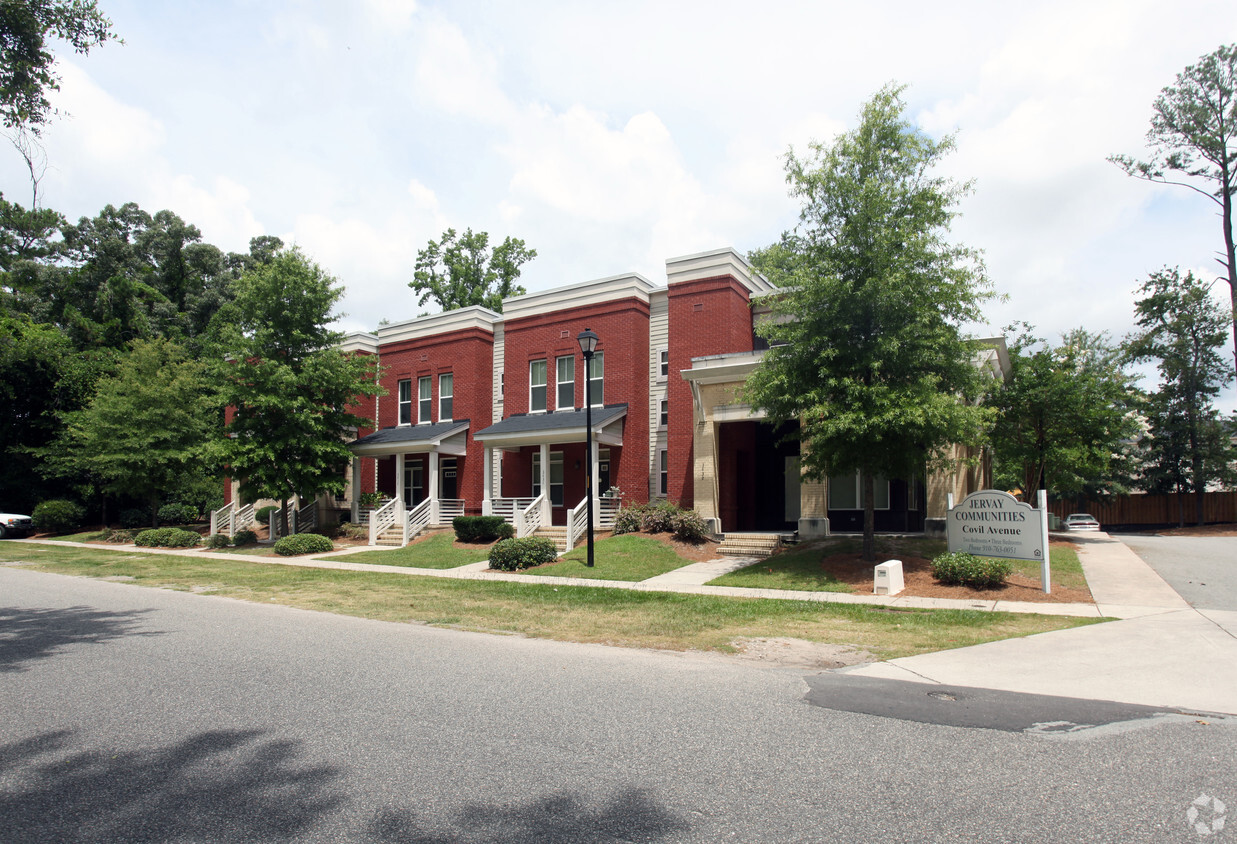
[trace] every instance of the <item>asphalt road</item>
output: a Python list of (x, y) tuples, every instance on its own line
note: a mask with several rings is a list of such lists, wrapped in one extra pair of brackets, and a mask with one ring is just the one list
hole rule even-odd
[(1180, 595), (1195, 608), (1237, 611), (1237, 537), (1205, 537), (1122, 534), (1117, 537), (1152, 567)]
[[(1168, 842), (1225, 841), (1237, 824), (1212, 798), (1237, 808), (1237, 721), (1130, 711), (1094, 729), (1066, 732), (961, 726), (845, 710), (856, 689), (838, 676), (757, 666), (721, 658), (546, 642), (380, 622), (0, 567), (0, 842), (308, 841), (445, 842), (737, 841), (741, 842), (970, 841)], [(1024, 720), (1059, 715), (1053, 703), (1022, 702)], [(881, 696), (923, 696), (920, 684), (893, 684)], [(1079, 721), (1105, 708), (1072, 702)], [(1228, 830), (1202, 837), (1221, 817), (1233, 821)]]

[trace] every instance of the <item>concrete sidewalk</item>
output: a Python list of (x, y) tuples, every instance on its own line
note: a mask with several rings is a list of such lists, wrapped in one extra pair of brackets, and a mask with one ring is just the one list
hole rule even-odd
[(1213, 610), (1195, 611), (1131, 550), (1105, 533), (1070, 538), (1078, 541), (1084, 571), (1101, 613), (1124, 620), (877, 663), (844, 670), (858, 675), (957, 686), (1114, 701), (1205, 712), (1237, 714), (1237, 613)]

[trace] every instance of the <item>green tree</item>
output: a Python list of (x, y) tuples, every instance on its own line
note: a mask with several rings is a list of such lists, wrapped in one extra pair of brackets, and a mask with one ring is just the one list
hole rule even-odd
[(157, 512), (167, 493), (184, 484), (185, 477), (202, 474), (206, 449), (217, 425), (203, 363), (190, 358), (183, 348), (165, 339), (136, 340), (120, 358), (115, 372), (101, 379), (87, 407), (64, 415), (66, 426), (57, 441), (43, 451), (48, 471), (54, 474), (83, 473), (95, 479), (100, 492), (135, 496), (150, 505), (152, 527), (157, 525)]
[(1218, 48), (1178, 74), (1174, 84), (1163, 89), (1153, 104), (1154, 112), (1147, 138), (1153, 154), (1149, 161), (1140, 161), (1120, 154), (1109, 158), (1129, 175), (1145, 180), (1184, 187), (1206, 197), (1218, 206), (1224, 246), (1220, 263), (1225, 269), (1230, 295), (1230, 318), (1233, 340), (1234, 364), (1237, 368), (1237, 252), (1233, 230), (1233, 202), (1237, 184), (1237, 48), (1237, 44)]
[(1079, 329), (1066, 333), (1056, 348), (1031, 335), (1025, 326), (1009, 348), (1010, 372), (1002, 383), (995, 385), (986, 403), (997, 413), (992, 433), (998, 484), (1007, 488), (1021, 488), (1029, 501), (1041, 488), (1062, 496), (1100, 495), (1127, 491), (1131, 469), (1130, 444), (1139, 430), (1134, 410), (1138, 399), (1130, 376), (1123, 370), (1123, 354), (1103, 336)]
[(80, 54), (87, 54), (91, 48), (119, 39), (113, 31), (111, 21), (101, 12), (95, 0), (4, 0), (0, 5), (0, 118), (7, 129), (23, 128), (37, 135), (55, 112), (47, 98), (48, 91), (59, 90), (59, 78), (48, 42), (53, 39), (64, 41)]
[(503, 299), (526, 293), (525, 289), (516, 283), (520, 275), (520, 267), (537, 256), (536, 250), (527, 248), (522, 240), (508, 237), (491, 251), (488, 232), (473, 232), (470, 228), (460, 237), (454, 229), (448, 229), (439, 241), (430, 240), (425, 249), (418, 251), (414, 279), (408, 286), (421, 294), (417, 304), (422, 305), (432, 296), (444, 310), (480, 305), (501, 313)]
[(214, 455), (240, 483), (241, 495), (251, 500), (267, 497), (279, 500), (284, 509), (292, 496), (344, 491), (344, 470), (352, 457), (345, 440), (360, 426), (373, 423), (350, 410), (364, 397), (379, 394), (373, 357), (341, 353), (335, 349), (344, 336), (328, 327), (343, 289), (315, 263), (295, 248), (276, 253), (271, 260), (247, 271), (236, 284), (236, 298), (225, 310), (214, 371), (223, 403), (230, 408), (229, 419), (215, 442)]
[(1197, 522), (1203, 524), (1204, 493), (1209, 482), (1225, 478), (1232, 448), (1223, 436), (1219, 413), (1210, 403), (1233, 377), (1219, 350), (1224, 346), (1229, 319), (1223, 308), (1210, 294), (1210, 286), (1188, 271), (1183, 277), (1175, 267), (1151, 274), (1138, 291), (1143, 296), (1136, 303), (1136, 322), (1141, 330), (1127, 339), (1126, 350), (1132, 361), (1155, 360), (1161, 381), (1148, 412), (1150, 435), (1145, 441), (1153, 478), (1160, 487), (1170, 485), (1178, 492), (1194, 492)]
[(770, 300), (774, 316), (757, 329), (775, 343), (745, 384), (746, 400), (776, 422), (798, 421), (805, 448), (801, 463), (811, 477), (860, 472), (864, 480), (864, 560), (874, 561), (874, 478), (905, 476), (928, 463), (942, 463), (949, 445), (978, 443), (989, 414), (975, 403), (982, 385), (975, 361), (979, 344), (964, 337), (960, 325), (979, 319), (981, 302), (991, 294), (976, 252), (946, 240), (957, 202), (968, 188), (929, 172), (953, 146), (953, 139), (932, 140), (906, 119), (901, 87), (886, 86), (863, 107), (859, 127), (826, 145), (813, 141), (808, 157), (787, 153), (786, 168), (791, 194), (803, 200), (799, 225), (773, 246), (752, 254), (753, 261), (782, 291)]

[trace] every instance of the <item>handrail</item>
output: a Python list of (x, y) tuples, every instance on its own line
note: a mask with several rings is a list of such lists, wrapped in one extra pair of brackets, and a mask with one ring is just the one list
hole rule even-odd
[(538, 496), (523, 510), (517, 514), (515, 525), (517, 538), (532, 535), (541, 525), (542, 511), (546, 498), (545, 492)]
[(315, 499), (311, 501), (296, 511), (295, 532), (299, 533), (311, 531), (317, 527), (317, 503)]
[(254, 504), (250, 503), (245, 505), (235, 512), (233, 518), (233, 528), (234, 532), (247, 528), (256, 523)]
[(566, 526), (566, 551), (572, 550), (587, 528), (587, 497), (568, 512)]
[(537, 499), (530, 497), (524, 498), (496, 498), (491, 500), (491, 514), (502, 517), (507, 523), (515, 524), (515, 515)]
[(369, 545), (377, 545), (377, 538), (388, 528), (396, 523), (398, 509), (396, 504), (403, 504), (397, 499), (392, 499), (371, 514), (369, 526)]
[(462, 499), (440, 499), (438, 503), (439, 505), (439, 513), (438, 520), (439, 524), (448, 524), (453, 518), (465, 515), (465, 501)]
[(235, 502), (230, 502), (217, 510), (211, 511), (210, 520), (210, 535), (215, 535), (221, 533), (226, 532), (230, 539), (233, 535), (233, 525), (235, 509)]
[(406, 511), (404, 526), (403, 544), (407, 544), (412, 539), (422, 530), (428, 527), (432, 513), (432, 499), (426, 498), (416, 506)]
[(613, 528), (617, 514), (621, 508), (622, 503), (622, 499), (603, 497), (599, 499), (599, 509), (598, 528), (601, 530), (611, 530)]

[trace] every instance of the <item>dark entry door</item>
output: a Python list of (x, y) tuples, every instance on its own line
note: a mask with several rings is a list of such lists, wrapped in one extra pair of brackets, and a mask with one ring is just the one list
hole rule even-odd
[(458, 487), (457, 478), (457, 464), (455, 458), (442, 459), (441, 472), (441, 489), (440, 498), (445, 499), (456, 499)]

